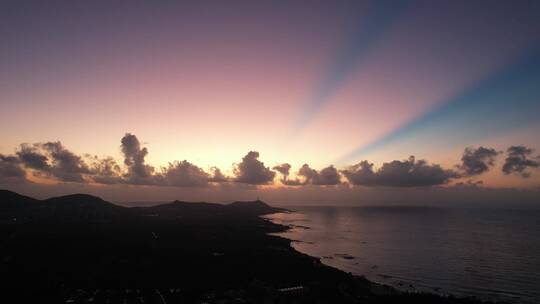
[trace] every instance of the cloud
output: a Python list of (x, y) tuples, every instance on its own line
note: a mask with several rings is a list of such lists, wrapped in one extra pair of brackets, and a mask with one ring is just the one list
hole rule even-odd
[(313, 180), (312, 179), (312, 184), (317, 185), (336, 185), (340, 183), (340, 175), (338, 171), (335, 167), (331, 165), (321, 170), (318, 175), (317, 174)]
[(273, 169), (277, 171), (282, 174), (285, 179), (289, 176), (290, 168), (291, 170), (291, 165), (287, 163), (282, 163), (284, 164), (274, 166)]
[(465, 182), (459, 182), (452, 186), (457, 189), (464, 189), (475, 190), (484, 188), (484, 184), (483, 181), (480, 180), (476, 181), (472, 180), (468, 180)]
[(268, 184), (272, 182), (275, 176), (275, 172), (264, 166), (264, 163), (258, 160), (259, 156), (259, 153), (255, 151), (249, 151), (247, 155), (243, 157), (242, 162), (236, 165), (234, 169), (235, 179), (236, 182), (249, 184), (256, 185)]
[(25, 169), (21, 168), (20, 161), (17, 156), (9, 156), (0, 154), (0, 183), (20, 183), (26, 181), (26, 174)]
[(147, 147), (142, 147), (137, 137), (129, 132), (121, 139), (121, 150), (124, 156), (124, 163), (127, 168), (127, 173), (124, 174), (124, 182), (129, 184), (140, 185), (174, 186), (181, 187), (204, 187), (208, 185), (210, 175), (200, 168), (185, 160), (181, 161), (176, 161), (169, 163), (168, 167), (162, 168), (161, 172), (156, 172), (155, 168), (145, 163), (145, 158), (148, 154)]
[(487, 148), (480, 146), (479, 148), (475, 149), (471, 147), (467, 147), (464, 151), (461, 159), (463, 163), (457, 167), (463, 171), (465, 176), (472, 176), (481, 174), (488, 171), (494, 164), (497, 156), (500, 152), (499, 152), (492, 148)]
[(424, 160), (415, 160), (413, 155), (407, 160), (402, 161), (396, 160), (388, 163), (384, 163), (378, 171), (373, 170), (373, 164), (367, 161), (363, 161), (344, 170), (342, 172), (350, 183), (355, 185), (376, 186), (401, 187), (422, 187), (446, 184), (451, 179), (460, 176), (452, 170), (446, 170), (435, 164), (430, 165)]
[(273, 169), (279, 172), (282, 176), (283, 177), (279, 180), (283, 185), (294, 186), (300, 185), (303, 183), (297, 179), (295, 180), (289, 180), (288, 178), (290, 173), (291, 165), (287, 163), (282, 163), (284, 164), (277, 165), (273, 167)]
[(41, 145), (44, 150), (47, 151), (51, 159), (52, 164), (49, 170), (50, 174), (62, 181), (75, 182), (84, 182), (83, 175), (81, 174), (87, 174), (91, 172), (86, 164), (81, 157), (68, 150), (58, 141), (56, 142), (48, 142)]
[(298, 179), (290, 180), (292, 179), (282, 180), (284, 179), (280, 180), (282, 184), (289, 186), (299, 186), (304, 185), (306, 184)]
[(58, 142), (36, 143), (32, 145), (28, 144), (21, 144), (19, 149), (16, 153), (19, 159), (24, 166), (34, 170), (34, 174), (40, 176), (52, 177), (60, 181), (73, 182), (84, 182), (83, 174), (90, 174), (88, 166), (81, 157), (75, 154), (64, 147), (58, 140)]
[(28, 168), (40, 170), (49, 170), (50, 168), (47, 157), (39, 152), (40, 144), (36, 144), (32, 145), (28, 144), (20, 144), (20, 150), (16, 152), (16, 153), (19, 158), (24, 164)]
[[(475, 176), (486, 172), (494, 166), (497, 155), (501, 153), (494, 149), (481, 146), (477, 148), (468, 147), (463, 152), (460, 165), (456, 166), (460, 171), (447, 170), (436, 164), (429, 164), (424, 160), (417, 160), (412, 156), (406, 160), (384, 163), (377, 171), (372, 164), (365, 160), (340, 172), (332, 165), (317, 171), (306, 164), (299, 169), (294, 179), (290, 178), (291, 165), (287, 163), (276, 165), (271, 169), (259, 160), (259, 153), (255, 151), (248, 152), (239, 163), (234, 165), (232, 177), (226, 177), (218, 167), (211, 167), (208, 172), (186, 160), (170, 162), (167, 167), (156, 169), (144, 161), (149, 152), (132, 133), (126, 133), (121, 140), (121, 151), (123, 158), (123, 165), (110, 156), (102, 157), (88, 155), (80, 156), (66, 149), (60, 141), (29, 144), (21, 144), (14, 155), (0, 155), (0, 182), (18, 182), (25, 181), (27, 171), (36, 176), (67, 182), (82, 183), (141, 185), (184, 187), (206, 187), (221, 183), (227, 184), (233, 187), (249, 187), (254, 188), (258, 185), (273, 184), (277, 171), (281, 176), (280, 183), (286, 186), (300, 186), (309, 185), (324, 186), (341, 184), (341, 173), (351, 185), (398, 187), (426, 187), (446, 184), (452, 179)], [(518, 174), (525, 178), (531, 176), (527, 169), (540, 167), (540, 157), (532, 157), (533, 149), (522, 146), (513, 146), (507, 149), (507, 156), (502, 170), (506, 174)], [(452, 185), (462, 188), (481, 188), (481, 183), (470, 181)]]
[(340, 177), (339, 173), (336, 168), (331, 165), (323, 169), (319, 173), (317, 170), (310, 168), (308, 164), (304, 164), (299, 170), (298, 175), (304, 177), (304, 181), (303, 184), (322, 185), (336, 185), (340, 183)]
[(155, 184), (156, 182), (153, 175), (154, 171), (153, 167), (145, 164), (145, 158), (148, 153), (147, 147), (141, 149), (140, 143), (137, 137), (130, 133), (126, 133), (124, 137), (121, 140), (121, 150), (124, 156), (124, 163), (127, 167), (127, 172), (125, 176), (129, 183), (138, 184)]
[(208, 181), (210, 182), (217, 183), (221, 183), (228, 182), (229, 180), (229, 178), (224, 175), (219, 168), (215, 167), (211, 167), (212, 175), (209, 179)]
[(531, 173), (526, 170), (529, 168), (537, 168), (540, 166), (540, 162), (529, 158), (529, 156), (533, 153), (533, 149), (522, 146), (512, 146), (507, 149), (507, 156), (504, 164), (502, 170), (504, 174), (508, 175), (513, 173), (521, 175), (523, 178), (527, 178), (531, 176)]
[(119, 184), (124, 182), (121, 175), (122, 174), (122, 170), (118, 163), (111, 157), (100, 158), (96, 156), (88, 156), (93, 161), (90, 167), (90, 172), (91, 178), (94, 182), (102, 184)]
[(12, 172), (19, 162), (32, 171), (36, 176), (52, 177), (58, 180), (79, 183), (93, 182), (101, 184), (122, 184), (190, 187), (202, 187), (207, 186), (209, 182), (225, 182), (229, 179), (224, 176), (218, 168), (213, 167), (213, 177), (202, 169), (187, 161), (176, 161), (169, 163), (168, 167), (163, 168), (158, 172), (151, 166), (144, 163), (148, 152), (147, 148), (142, 147), (137, 137), (127, 132), (121, 140), (121, 151), (124, 157), (124, 169), (111, 157), (101, 157), (85, 154), (83, 158), (66, 149), (60, 142), (53, 142), (29, 144), (21, 144), (15, 156), (9, 159), (12, 164), (8, 167), (7, 158), (2, 163), (3, 171)]
[(319, 173), (317, 170), (310, 168), (309, 164), (304, 164), (299, 170), (297, 174), (298, 176), (303, 177), (303, 180), (298, 179), (288, 179), (290, 173), (291, 165), (287, 163), (283, 163), (272, 168), (281, 173), (282, 177), (280, 180), (281, 183), (288, 186), (296, 186), (312, 184), (313, 185), (335, 185), (340, 183), (340, 176), (338, 171), (332, 166), (322, 169)]
[(185, 160), (184, 161), (178, 162), (169, 163), (169, 167), (165, 169), (163, 174), (165, 181), (165, 185), (184, 187), (204, 187), (208, 185), (209, 178), (209, 174), (205, 172), (200, 168), (196, 166)]

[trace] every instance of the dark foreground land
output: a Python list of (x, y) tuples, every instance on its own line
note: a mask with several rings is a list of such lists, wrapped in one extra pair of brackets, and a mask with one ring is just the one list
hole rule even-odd
[(37, 200), (0, 189), (0, 275), (3, 279), (0, 296), (2, 303), (423, 303), (479, 303), (473, 299), (458, 299), (427, 294), (403, 293), (323, 265), (319, 260), (295, 251), (288, 240), (267, 234), (288, 229), (260, 218), (260, 215), (283, 211), (269, 206), (260, 201), (232, 203), (228, 205), (177, 202), (152, 207), (128, 208), (117, 206), (92, 196), (78, 194), (44, 200)]

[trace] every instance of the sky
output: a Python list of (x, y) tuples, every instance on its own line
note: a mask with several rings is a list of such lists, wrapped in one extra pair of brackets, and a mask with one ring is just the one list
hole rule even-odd
[(0, 187), (40, 197), (79, 192), (96, 194), (118, 202), (173, 199), (225, 201), (259, 198), (286, 204), (346, 204), (436, 201), (485, 203), (491, 201), (526, 201), (532, 204), (540, 199), (540, 2), (536, 1), (380, 1), (4, 1), (0, 2)]

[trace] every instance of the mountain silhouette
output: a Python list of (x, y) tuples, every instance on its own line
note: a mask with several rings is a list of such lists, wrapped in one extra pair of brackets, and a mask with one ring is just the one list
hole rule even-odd
[(124, 208), (105, 201), (99, 197), (83, 194), (77, 194), (55, 197), (44, 200), (40, 200), (21, 195), (12, 191), (4, 190), (0, 190), (0, 212), (2, 220), (11, 219), (28, 220), (35, 219), (54, 218), (73, 219), (94, 219), (92, 220), (109, 218), (120, 212)]
[(14, 222), (19, 221), (26, 217), (32, 217), (37, 209), (39, 209), (40, 201), (11, 191), (5, 190), (0, 190), (0, 222)]
[(240, 201), (229, 204), (222, 204), (202, 202), (192, 202), (176, 201), (155, 206), (130, 208), (119, 206), (95, 196), (84, 194), (75, 194), (50, 198), (43, 200), (39, 200), (6, 190), (0, 190), (0, 212), (4, 218), (61, 218), (67, 220), (109, 220), (113, 217), (135, 215), (157, 215), (165, 217), (202, 218), (222, 217), (227, 216), (260, 215), (281, 211), (282, 209), (272, 207), (260, 200), (252, 201)]
[[(272, 234), (285, 231), (289, 227), (275, 224), (260, 217), (264, 214), (283, 211), (268, 205), (262, 201), (241, 201), (228, 204), (177, 201), (150, 207), (121, 207), (92, 195), (76, 194), (39, 200), (0, 189), (0, 277), (9, 278), (3, 286), (3, 298), (16, 297), (22, 303), (219, 303), (430, 303), (465, 304), (480, 303), (475, 301), (446, 298), (420, 293), (402, 294), (394, 290), (324, 265), (319, 259), (295, 251), (290, 241)], [(217, 296), (221, 297), (219, 301), (207, 301)]]
[(272, 207), (261, 201), (252, 201), (234, 202), (230, 204), (222, 204), (202, 202), (186, 202), (177, 200), (173, 202), (150, 207), (130, 208), (131, 209), (135, 209), (148, 215), (153, 214), (167, 217), (198, 218), (234, 217), (249, 215), (261, 215), (283, 211), (283, 209)]
[(22, 208), (26, 208), (38, 202), (38, 200), (25, 196), (19, 194), (8, 190), (0, 190), (0, 212), (4, 212), (9, 210), (13, 210)]

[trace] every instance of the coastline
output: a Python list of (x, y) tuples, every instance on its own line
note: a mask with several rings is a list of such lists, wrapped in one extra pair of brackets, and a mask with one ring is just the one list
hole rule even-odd
[(7, 295), (18, 297), (21, 302), (82, 303), (121, 303), (137, 294), (152, 303), (157, 296), (169, 302), (198, 303), (240, 303), (277, 303), (401, 303), (405, 301), (420, 303), (482, 303), (474, 299), (460, 299), (424, 293), (403, 293), (390, 286), (376, 283), (324, 264), (320, 259), (295, 250), (290, 239), (271, 234), (288, 231), (291, 227), (275, 223), (261, 216), (286, 211), (281, 208), (274, 208), (260, 201), (231, 203), (227, 205), (204, 203), (173, 202), (151, 207), (120, 207), (96, 197), (78, 194), (44, 200), (37, 200), (10, 192), (0, 190), (0, 199), (4, 220), (0, 222), (2, 234), (0, 275), (11, 279), (4, 287)]
[[(281, 211), (265, 214), (260, 216), (263, 220), (277, 227), (275, 231), (268, 232), (268, 235), (287, 240), (289, 249), (301, 255), (303, 255), (311, 259), (320, 267), (326, 267), (333, 270), (338, 271), (347, 276), (349, 276), (356, 280), (362, 281), (368, 288), (371, 293), (376, 297), (380, 297), (387, 300), (394, 299), (411, 300), (411, 298), (421, 302), (427, 299), (431, 304), (431, 301), (449, 303), (506, 303), (504, 302), (496, 302), (485, 300), (472, 296), (470, 297), (456, 296), (452, 294), (445, 294), (421, 290), (416, 290), (400, 289), (384, 283), (372, 281), (364, 276), (351, 273), (334, 266), (323, 263), (322, 258), (309, 255), (296, 249), (291, 243), (304, 241), (292, 239), (279, 235), (299, 226), (291, 224), (288, 225), (276, 223), (266, 216), (280, 213), (291, 213), (296, 211), (284, 209)], [(347, 256), (342, 258), (349, 258)]]
[[(355, 279), (364, 280), (368, 282), (373, 285), (374, 289), (381, 293), (379, 294), (390, 295), (394, 295), (399, 294), (405, 292), (399, 290), (392, 286), (385, 284), (376, 282), (369, 280), (363, 276), (353, 274), (332, 266), (323, 263), (321, 258), (312, 256), (297, 250), (292, 244), (294, 242), (301, 242), (301, 240), (295, 240), (291, 239), (281, 236), (274, 234), (279, 233), (286, 232), (292, 229), (297, 226), (290, 225), (286, 225), (275, 223), (270, 219), (264, 217), (271, 214), (284, 213), (289, 213), (294, 211), (286, 209), (281, 210), (283, 211), (279, 211), (261, 215), (259, 217), (265, 221), (274, 225), (276, 229), (265, 233), (269, 236), (279, 238), (287, 241), (289, 250), (293, 251), (297, 254), (302, 255), (312, 260), (321, 267), (327, 267), (327, 268), (341, 272), (346, 275), (354, 277)], [(441, 294), (436, 296), (442, 296)]]

